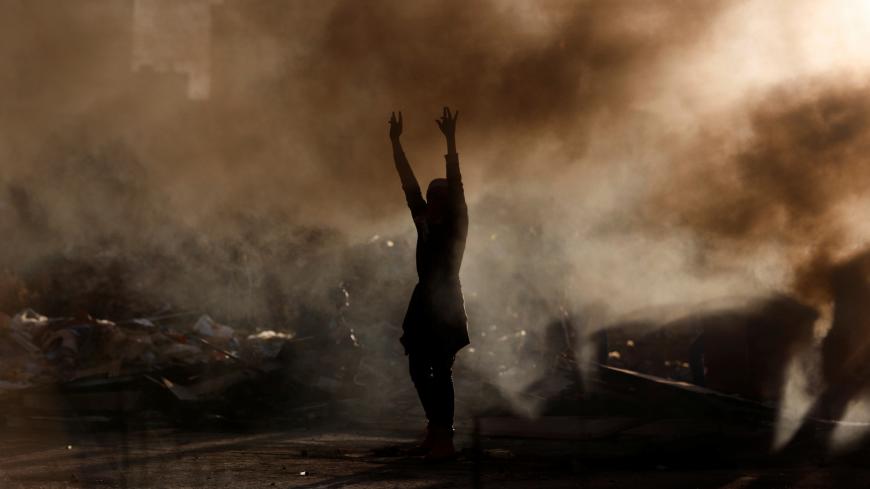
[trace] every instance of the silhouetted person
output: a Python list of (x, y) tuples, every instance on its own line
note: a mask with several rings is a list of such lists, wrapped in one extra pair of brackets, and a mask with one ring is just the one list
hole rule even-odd
[(447, 142), (446, 167), (446, 179), (435, 179), (430, 183), (424, 200), (419, 186), (401, 146), (402, 114), (397, 118), (393, 112), (389, 125), (395, 163), (417, 231), (416, 265), (418, 277), (403, 324), (403, 334), (400, 340), (409, 358), (409, 370), (428, 420), (427, 435), (420, 448), (431, 461), (454, 456), (453, 435), (454, 397), (452, 374), (452, 367), (456, 353), (469, 343), (466, 313), (458, 274), (465, 247), (468, 225), (468, 217), (455, 142), (455, 129), (458, 111), (454, 115), (445, 107), (441, 118), (436, 121)]

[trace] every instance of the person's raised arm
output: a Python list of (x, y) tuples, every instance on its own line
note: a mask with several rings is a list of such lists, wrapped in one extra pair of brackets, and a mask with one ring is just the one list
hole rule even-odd
[(456, 148), (455, 130), (459, 112), (452, 113), (448, 107), (444, 107), (442, 115), (440, 119), (436, 119), (436, 123), (445, 137), (447, 146), (447, 154), (445, 155), (446, 165), (446, 173), (448, 184), (448, 189), (452, 208), (458, 217), (462, 220), (467, 223), (467, 207), (465, 199), (459, 164), (458, 154)]
[(411, 167), (404, 153), (400, 140), (403, 127), (402, 113), (400, 112), (397, 120), (395, 112), (393, 112), (389, 121), (390, 128), (389, 133), (393, 151), (394, 162), (401, 181), (402, 187), (406, 196), (407, 203), (414, 217), (420, 216), (425, 213), (426, 203), (422, 196), (421, 190)]

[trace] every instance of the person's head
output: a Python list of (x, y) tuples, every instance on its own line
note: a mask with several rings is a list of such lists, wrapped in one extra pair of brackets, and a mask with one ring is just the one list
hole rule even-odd
[(448, 184), (446, 179), (442, 178), (438, 178), (431, 181), (428, 187), (426, 195), (427, 205), (427, 220), (434, 223), (440, 223), (444, 218), (446, 213), (448, 200)]

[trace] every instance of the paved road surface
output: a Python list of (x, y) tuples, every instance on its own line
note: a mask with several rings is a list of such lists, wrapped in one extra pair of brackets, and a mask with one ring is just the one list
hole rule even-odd
[[(476, 463), (469, 451), (455, 462), (432, 466), (404, 453), (404, 448), (414, 441), (410, 433), (382, 430), (350, 430), (346, 428), (300, 429), (241, 434), (221, 433), (179, 433), (161, 428), (127, 433), (94, 432), (74, 435), (57, 429), (0, 432), (0, 487), (12, 489), (109, 488), (419, 488), (482, 487), (503, 489), (522, 488), (706, 488), (737, 489), (857, 487), (870, 489), (870, 464), (851, 463), (824, 466), (819, 463), (787, 464), (777, 468), (768, 463), (712, 464), (707, 467), (671, 467), (642, 459), (620, 459), (620, 444), (594, 445), (572, 442), (494, 438), (481, 441), (484, 457)], [(459, 444), (470, 447), (471, 439), (460, 437)]]

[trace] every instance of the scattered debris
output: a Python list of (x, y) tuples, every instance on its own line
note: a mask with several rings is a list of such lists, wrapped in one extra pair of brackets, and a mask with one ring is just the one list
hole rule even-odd
[[(136, 413), (158, 411), (184, 422), (227, 419), (225, 415), (259, 417), (254, 413), (245, 412), (257, 404), (287, 411), (300, 406), (306, 409), (305, 420), (317, 417), (354, 384), (359, 358), (355, 353), (347, 365), (333, 355), (329, 363), (335, 373), (324, 369), (317, 352), (308, 351), (319, 344), (286, 332), (268, 329), (244, 335), (204, 314), (191, 324), (188, 315), (172, 315), (161, 318), (140, 318), (116, 322), (94, 318), (85, 313), (75, 317), (51, 318), (26, 309), (13, 317), (0, 315), (0, 353), (4, 358), (4, 369), (0, 370), (0, 405), (5, 417), (63, 417), (62, 409), (78, 419), (91, 415)], [(290, 375), (294, 371), (318, 372), (306, 378)], [(50, 401), (60, 393), (66, 402)], [(296, 347), (304, 342), (308, 346), (304, 350)], [(257, 403), (267, 397), (271, 402)]]

